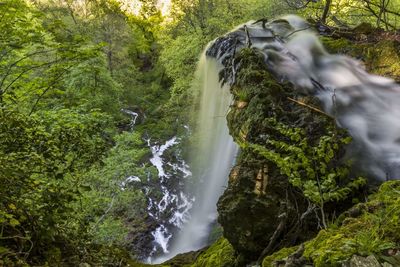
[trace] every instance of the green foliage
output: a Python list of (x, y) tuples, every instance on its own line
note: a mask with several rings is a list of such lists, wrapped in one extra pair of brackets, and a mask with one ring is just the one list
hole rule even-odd
[(94, 108), (98, 108), (102, 111), (111, 114), (118, 114), (121, 106), (120, 102), (122, 90), (121, 86), (112, 78), (107, 68), (105, 59), (99, 56), (74, 66), (66, 79), (65, 92), (63, 96), (65, 104), (70, 107), (79, 106), (86, 110), (90, 110)]
[(1, 192), (0, 220), (2, 231), (1, 244), (7, 246), (10, 251), (2, 256), (18, 261), (20, 257), (34, 257), (49, 245), (68, 240), (79, 233), (70, 224), (74, 217), (69, 203), (77, 199), (81, 192), (79, 172), (83, 172), (90, 164), (99, 160), (107, 148), (107, 144), (102, 135), (103, 126), (106, 121), (103, 116), (96, 114), (81, 114), (64, 111), (57, 113), (48, 112), (32, 118), (13, 110), (2, 108), (0, 112), (0, 174)]
[(327, 7), (327, 15), (325, 23), (341, 28), (345, 28), (358, 25), (362, 22), (373, 24), (386, 30), (395, 30), (399, 28), (400, 24), (400, 14), (398, 11), (400, 7), (400, 2), (396, 0), (392, 1), (368, 0), (338, 0), (316, 1), (306, 2), (308, 1), (297, 1), (290, 0), (286, 1), (287, 7), (305, 17), (318, 21), (322, 19), (324, 11)]
[(126, 229), (125, 225), (119, 220), (117, 220), (109, 217), (105, 219), (104, 219), (98, 227), (96, 227), (96, 232), (95, 230), (93, 241), (96, 242), (94, 243), (111, 245), (116, 244), (120, 244), (123, 245), (123, 243), (121, 244), (121, 240), (125, 239), (128, 233), (128, 229)]
[(351, 192), (356, 189), (365, 184), (366, 180), (360, 177), (347, 183), (342, 184), (348, 177), (348, 168), (337, 164), (339, 148), (349, 143), (351, 139), (338, 137), (333, 131), (327, 133), (328, 135), (320, 136), (315, 146), (310, 145), (308, 139), (303, 129), (299, 128), (291, 128), (281, 123), (277, 123), (275, 119), (270, 119), (269, 125), (279, 132), (285, 141), (271, 139), (267, 139), (265, 147), (257, 144), (249, 144), (249, 147), (276, 165), (279, 169), (282, 175), (285, 175), (294, 186), (299, 188), (310, 201), (319, 205), (323, 205), (323, 202), (345, 200)]
[(141, 136), (148, 129), (154, 129), (158, 136), (164, 136), (162, 130), (171, 128), (171, 124), (161, 124), (163, 129), (144, 125), (137, 127), (138, 132), (116, 134), (127, 120), (120, 112), (121, 108), (131, 107), (147, 115), (150, 124), (156, 125), (164, 112), (157, 111), (169, 99), (168, 80), (163, 78), (163, 67), (159, 64), (155, 66), (159, 48), (156, 43), (156, 31), (160, 30), (160, 16), (156, 14), (149, 20), (123, 12), (118, 1), (35, 1), (29, 4), (23, 0), (5, 0), (0, 5), (1, 18), (0, 57), (0, 188), (1, 197), (0, 210), (1, 237), (0, 241), (2, 265), (26, 264), (75, 265), (85, 261), (100, 265), (121, 261), (122, 254), (117, 247), (128, 246), (128, 231), (143, 231), (145, 227), (146, 200), (138, 184), (130, 183), (123, 184), (128, 176), (137, 175), (144, 181), (157, 177), (157, 171), (147, 163), (150, 152)]

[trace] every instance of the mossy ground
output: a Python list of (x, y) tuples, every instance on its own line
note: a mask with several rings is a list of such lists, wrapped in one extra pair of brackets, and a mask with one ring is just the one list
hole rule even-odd
[(233, 247), (225, 238), (221, 238), (212, 245), (205, 251), (198, 256), (196, 260), (193, 264), (186, 266), (189, 267), (228, 267), (232, 267), (235, 259), (234, 255), (235, 253)]
[(273, 266), (273, 262), (279, 260), (287, 258), (290, 255), (296, 251), (298, 247), (296, 246), (288, 248), (284, 248), (278, 251), (271, 255), (264, 258), (262, 263), (262, 267), (269, 267)]
[[(305, 243), (305, 251), (303, 255), (316, 267), (329, 267), (340, 266), (351, 258), (355, 254), (362, 256), (374, 255), (381, 262), (387, 262), (395, 266), (400, 266), (400, 262), (398, 258), (393, 256), (390, 251), (395, 251), (400, 248), (400, 181), (391, 181), (382, 184), (378, 192), (370, 196), (370, 200), (366, 203), (357, 205), (339, 217), (336, 223), (331, 225), (325, 230), (321, 230), (315, 238)], [(262, 266), (265, 267), (273, 266), (273, 262), (284, 259), (296, 250), (296, 246), (292, 248), (284, 248), (265, 258)]]

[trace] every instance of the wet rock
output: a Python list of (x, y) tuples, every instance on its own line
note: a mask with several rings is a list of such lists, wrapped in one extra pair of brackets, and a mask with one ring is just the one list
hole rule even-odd
[(256, 260), (265, 248), (269, 246), (270, 253), (278, 247), (284, 245), (292, 245), (294, 241), (307, 239), (312, 233), (312, 231), (307, 230), (308, 224), (302, 225), (299, 221), (299, 214), (297, 209), (305, 209), (305, 203), (289, 190), (290, 186), (285, 179), (276, 173), (272, 174), (267, 179), (261, 180), (266, 184), (257, 186), (261, 181), (256, 179), (260, 176), (260, 170), (265, 170), (265, 162), (260, 161), (255, 154), (244, 152), (238, 165), (231, 173), (229, 185), (227, 189), (218, 201), (219, 223), (223, 226), (224, 232), (224, 237), (227, 238), (234, 248), (247, 260)]
[[(235, 167), (231, 171), (228, 187), (218, 202), (219, 221), (224, 229), (224, 237), (228, 239), (243, 260), (238, 261), (237, 266), (247, 261), (257, 260), (261, 253), (270, 254), (283, 246), (292, 246), (308, 239), (315, 235), (318, 229), (317, 224), (318, 220), (313, 212), (307, 212), (309, 204), (301, 192), (290, 184), (287, 178), (280, 172), (278, 167), (251, 149), (243, 149)], [(237, 143), (250, 143), (265, 146), (267, 139), (288, 140), (277, 132), (269, 122), (269, 117), (275, 116), (293, 127), (305, 128), (311, 144), (313, 137), (317, 140), (322, 135), (333, 125), (333, 121), (327, 117), (314, 112), (289, 100), (291, 89), (278, 84), (270, 74), (263, 68), (264, 64), (253, 51), (243, 51), (238, 59), (241, 63), (243, 68), (237, 74), (238, 79), (234, 89), (238, 91), (243, 90), (248, 97), (246, 108), (232, 107), (227, 119), (230, 132)], [(303, 97), (301, 101), (315, 106), (312, 99)]]

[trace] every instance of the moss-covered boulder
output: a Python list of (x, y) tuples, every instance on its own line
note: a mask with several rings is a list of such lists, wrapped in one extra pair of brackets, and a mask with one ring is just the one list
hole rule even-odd
[[(279, 83), (266, 69), (262, 58), (256, 50), (244, 49), (236, 56), (236, 61), (241, 66), (236, 77), (236, 82), (231, 89), (235, 101), (228, 115), (228, 124), (232, 137), (242, 148), (236, 164), (231, 173), (228, 187), (218, 202), (219, 221), (224, 230), (224, 235), (240, 255), (244, 262), (255, 260), (262, 254), (269, 254), (281, 247), (294, 245), (309, 239), (315, 234), (318, 228), (318, 208), (313, 208), (299, 186), (295, 186), (289, 175), (291, 162), (303, 162), (296, 167), (297, 178), (307, 180), (307, 176), (316, 165), (323, 161), (327, 173), (332, 171), (336, 174), (343, 164), (340, 160), (343, 154), (343, 140), (348, 137), (345, 132), (335, 127), (334, 119), (317, 108), (318, 104), (314, 98), (301, 96), (288, 84)], [(325, 201), (324, 213), (329, 217), (336, 208), (338, 201)], [(329, 152), (332, 156), (326, 157), (320, 149), (322, 140), (327, 140), (326, 146), (332, 148)], [(347, 202), (353, 196), (350, 194), (340, 199), (343, 207), (349, 207)], [(324, 159), (314, 155), (318, 151)], [(343, 179), (337, 182), (343, 184), (347, 182)]]
[(152, 265), (136, 262), (130, 261), (127, 266), (138, 267), (201, 267), (229, 267), (233, 266), (236, 258), (236, 253), (231, 244), (224, 238), (220, 238), (210, 246), (206, 248), (196, 251), (180, 254), (162, 264)]

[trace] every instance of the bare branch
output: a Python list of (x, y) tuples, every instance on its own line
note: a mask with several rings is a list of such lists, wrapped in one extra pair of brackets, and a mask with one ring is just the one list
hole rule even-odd
[(6, 72), (3, 77), (1, 82), (0, 83), (0, 88), (2, 88), (4, 83), (4, 82), (11, 72), (12, 69), (19, 63), (28, 58), (39, 54), (43, 54), (51, 52), (57, 50), (56, 47), (55, 49), (45, 50), (38, 51), (31, 53), (28, 54), (14, 62), (9, 65)]

